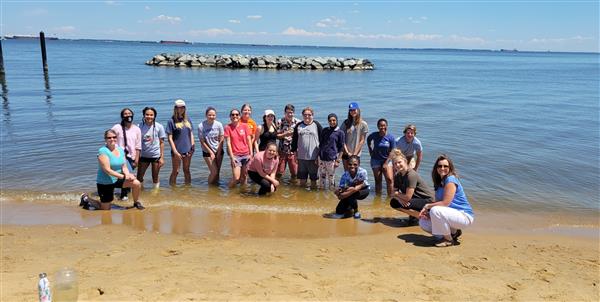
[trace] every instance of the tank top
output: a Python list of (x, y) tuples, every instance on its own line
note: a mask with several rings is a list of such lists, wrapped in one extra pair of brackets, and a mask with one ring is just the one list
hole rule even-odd
[(268, 128), (264, 125), (263, 126), (265, 130), (259, 137), (259, 151), (263, 151), (265, 150), (268, 143), (271, 142), (276, 143), (277, 137), (277, 131), (275, 130), (271, 133)]

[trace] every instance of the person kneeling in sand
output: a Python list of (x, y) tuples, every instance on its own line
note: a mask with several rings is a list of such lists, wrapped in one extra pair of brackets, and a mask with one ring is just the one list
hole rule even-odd
[(435, 202), (425, 205), (419, 214), (420, 218), (419, 223), (422, 229), (435, 236), (438, 240), (435, 246), (440, 247), (445, 247), (455, 245), (458, 238), (462, 233), (461, 229), (470, 226), (474, 220), (474, 214), (471, 206), (467, 199), (462, 186), (457, 177), (452, 160), (447, 155), (440, 155), (433, 166), (432, 177), (435, 190)]
[(416, 171), (409, 167), (406, 157), (401, 153), (396, 155), (392, 158), (394, 173), (394, 192), (390, 201), (390, 206), (395, 209), (409, 215), (408, 222), (408, 226), (414, 225), (418, 224), (419, 213), (426, 204), (433, 202), (434, 193)]
[(270, 192), (274, 192), (279, 184), (279, 182), (276, 178), (276, 174), (279, 162), (278, 155), (277, 144), (274, 142), (270, 142), (266, 144), (266, 149), (255, 154), (248, 165), (248, 175), (256, 184), (260, 185), (258, 195), (264, 195)]
[(351, 155), (348, 160), (348, 170), (344, 172), (340, 180), (339, 186), (334, 193), (338, 198), (340, 200), (336, 208), (335, 214), (326, 215), (327, 218), (347, 218), (352, 216), (356, 219), (362, 218), (358, 210), (357, 200), (364, 200), (369, 194), (369, 186), (367, 174), (367, 171), (359, 166), (360, 162), (360, 158), (355, 155)]
[(102, 210), (111, 210), (111, 203), (114, 198), (114, 188), (132, 188), (134, 202), (132, 207), (142, 210), (144, 207), (138, 199), (140, 193), (141, 183), (137, 180), (135, 175), (130, 172), (127, 166), (124, 149), (116, 145), (117, 138), (117, 134), (114, 130), (110, 129), (104, 132), (105, 145), (98, 150), (98, 159), (97, 188), (100, 201), (90, 198), (87, 193), (82, 194), (80, 205), (85, 209), (90, 209), (90, 206)]

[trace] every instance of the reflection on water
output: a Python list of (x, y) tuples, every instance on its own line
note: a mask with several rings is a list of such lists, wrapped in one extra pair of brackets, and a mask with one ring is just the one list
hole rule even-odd
[(52, 93), (50, 83), (49, 75), (47, 70), (44, 70), (44, 86), (45, 100), (47, 107), (47, 113), (46, 113), (51, 134), (56, 135), (56, 129), (54, 121), (53, 107), (52, 98)]

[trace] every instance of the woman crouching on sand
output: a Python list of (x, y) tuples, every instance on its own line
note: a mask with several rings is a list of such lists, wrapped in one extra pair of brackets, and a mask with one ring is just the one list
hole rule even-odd
[(114, 188), (132, 188), (134, 202), (133, 207), (141, 210), (145, 208), (139, 200), (138, 201), (141, 185), (141, 183), (137, 180), (135, 175), (130, 172), (127, 166), (124, 149), (116, 145), (117, 138), (117, 134), (114, 130), (108, 129), (104, 134), (106, 145), (100, 148), (98, 152), (98, 159), (97, 188), (100, 201), (92, 199), (87, 193), (82, 194), (80, 206), (87, 210), (91, 206), (97, 209), (106, 210), (111, 210), (111, 203), (114, 198)]
[(266, 149), (255, 154), (248, 165), (248, 176), (256, 183), (260, 185), (258, 195), (264, 195), (269, 192), (274, 192), (279, 184), (278, 180), (276, 178), (277, 167), (279, 163), (277, 145), (275, 142), (270, 142), (266, 144)]
[(474, 214), (456, 174), (452, 160), (447, 155), (440, 155), (437, 159), (432, 170), (432, 177), (435, 190), (435, 202), (426, 204), (421, 211), (419, 223), (422, 229), (432, 234), (439, 239), (435, 246), (440, 247), (445, 247), (455, 245), (458, 238), (462, 233), (461, 229), (470, 226), (474, 220)]

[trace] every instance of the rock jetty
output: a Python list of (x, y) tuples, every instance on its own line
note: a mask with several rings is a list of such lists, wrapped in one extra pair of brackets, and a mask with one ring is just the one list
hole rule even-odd
[(303, 57), (271, 56), (227, 55), (179, 54), (170, 54), (162, 53), (155, 56), (146, 62), (147, 65), (159, 66), (182, 67), (206, 67), (219, 68), (242, 69), (276, 69), (281, 70), (288, 69), (311, 70), (373, 70), (375, 65), (367, 59), (357, 58), (316, 57)]

